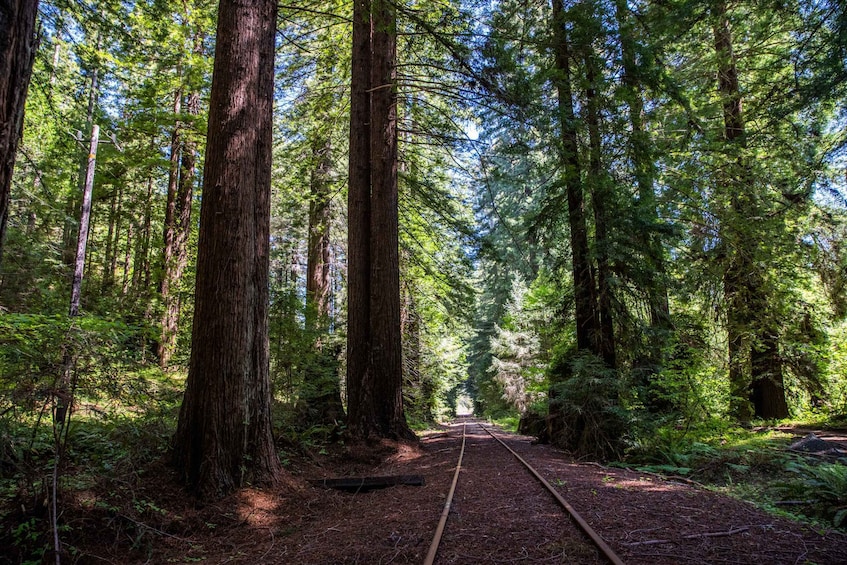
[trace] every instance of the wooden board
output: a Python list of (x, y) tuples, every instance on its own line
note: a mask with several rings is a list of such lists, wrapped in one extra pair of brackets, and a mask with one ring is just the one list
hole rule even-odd
[(399, 485), (416, 486), (423, 486), (425, 483), (424, 477), (420, 475), (397, 475), (393, 476), (365, 477), (353, 477), (331, 478), (308, 481), (315, 486), (336, 489), (351, 492), (363, 492), (375, 489)]

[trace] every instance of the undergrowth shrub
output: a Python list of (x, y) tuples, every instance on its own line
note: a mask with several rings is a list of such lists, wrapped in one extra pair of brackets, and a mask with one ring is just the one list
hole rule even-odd
[(837, 527), (847, 526), (847, 465), (840, 463), (828, 463), (812, 464), (799, 461), (792, 461), (786, 465), (786, 470), (797, 475), (797, 480), (779, 483), (779, 488), (785, 495), (797, 498), (807, 503), (806, 507), (813, 516), (828, 519)]
[(631, 415), (620, 400), (624, 389), (624, 383), (617, 371), (608, 367), (599, 357), (585, 353), (575, 353), (570, 351), (555, 358), (551, 368), (551, 384), (549, 396), (549, 427), (551, 443), (580, 456), (609, 460), (620, 457), (624, 446), (623, 439), (630, 426)]
[[(154, 338), (151, 327), (87, 315), (71, 318), (65, 315), (32, 315), (0, 314), (0, 521), (5, 526), (0, 534), (0, 545), (12, 545), (16, 561), (37, 560), (52, 543), (49, 507), (57, 500), (59, 508), (58, 531), (65, 538), (71, 525), (61, 522), (64, 493), (90, 487), (104, 477), (131, 474), (139, 464), (163, 453), (171, 434), (183, 381), (177, 374), (166, 375), (154, 367), (144, 367)], [(53, 421), (59, 405), (70, 408), (62, 426)]]

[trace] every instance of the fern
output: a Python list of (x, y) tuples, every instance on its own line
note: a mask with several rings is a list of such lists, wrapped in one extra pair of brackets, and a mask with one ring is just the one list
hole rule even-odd
[(812, 501), (823, 510), (823, 514), (832, 520), (833, 524), (837, 527), (841, 526), (847, 517), (847, 466), (837, 463), (824, 463), (817, 465), (812, 465), (795, 461), (786, 464), (786, 470), (797, 474), (800, 478), (799, 482), (783, 485), (783, 490), (799, 494)]

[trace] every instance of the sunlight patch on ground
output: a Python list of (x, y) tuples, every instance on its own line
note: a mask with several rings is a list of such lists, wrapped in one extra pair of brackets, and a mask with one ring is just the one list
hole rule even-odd
[(254, 490), (245, 490), (239, 494), (238, 515), (243, 522), (252, 526), (268, 526), (277, 521), (276, 511), (279, 509), (279, 499), (267, 493)]
[(684, 486), (678, 483), (667, 482), (662, 480), (654, 481), (648, 478), (641, 478), (637, 479), (617, 479), (611, 483), (615, 488), (632, 489), (654, 492), (670, 492), (678, 490)]

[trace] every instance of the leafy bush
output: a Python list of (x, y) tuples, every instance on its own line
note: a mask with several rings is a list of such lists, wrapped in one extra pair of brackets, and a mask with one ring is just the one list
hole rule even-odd
[(112, 399), (132, 402), (149, 393), (146, 378), (128, 378), (139, 365), (149, 339), (149, 328), (130, 325), (120, 321), (112, 321), (93, 316), (82, 316), (71, 319), (65, 315), (3, 314), (0, 318), (0, 413), (5, 414), (16, 411), (28, 412), (35, 411), (57, 393), (58, 379), (68, 369), (75, 377), (75, 393), (92, 402), (100, 400)]
[(631, 413), (621, 404), (621, 395), (624, 389), (624, 383), (616, 370), (610, 368), (599, 358), (591, 354), (570, 352), (556, 358), (551, 368), (551, 381), (549, 409), (551, 442), (579, 456), (588, 456), (606, 460), (619, 457), (623, 449), (623, 438), (630, 425)]
[(785, 466), (787, 470), (799, 476), (798, 480), (780, 484), (781, 490), (788, 495), (803, 499), (808, 502), (813, 514), (829, 519), (837, 527), (847, 524), (847, 469), (846, 465), (838, 463), (823, 463), (815, 465), (796, 461), (792, 461)]

